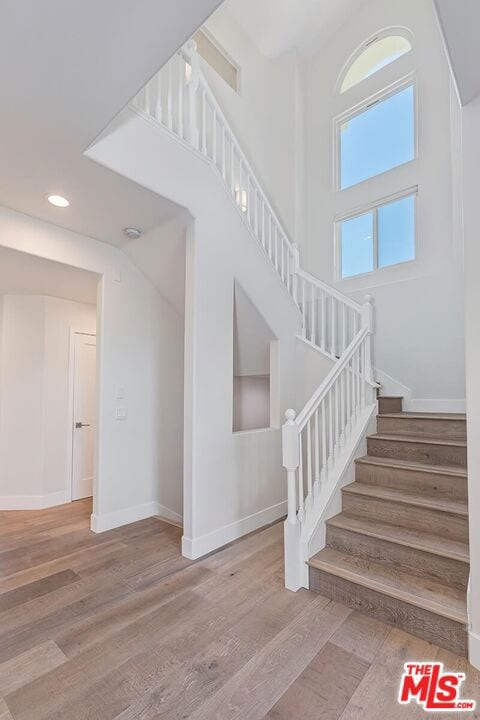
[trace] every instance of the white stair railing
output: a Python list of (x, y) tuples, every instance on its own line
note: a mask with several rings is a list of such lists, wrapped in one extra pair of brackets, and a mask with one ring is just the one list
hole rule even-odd
[(372, 324), (372, 304), (369, 295), (362, 306), (300, 268), (298, 246), (290, 241), (208, 84), (201, 70), (195, 42), (191, 41), (173, 57), (134, 99), (132, 107), (167, 130), (208, 160), (227, 190), (248, 228), (259, 244), (301, 313), (301, 339), (334, 360), (331, 371), (297, 417), (294, 410), (288, 410), (283, 428), (283, 461), (288, 477), (288, 515), (285, 525), (285, 550), (286, 586), (293, 589), (309, 585), (306, 564), (308, 540), (321, 514), (322, 506), (328, 499), (326, 492), (345, 467), (355, 436), (373, 405), (375, 384), (372, 375), (371, 348)]
[(252, 169), (201, 70), (195, 42), (191, 41), (178, 54), (173, 57), (134, 99), (133, 106), (146, 114), (187, 143), (209, 160), (219, 175), (253, 235), (261, 246), (292, 298), (297, 302), (296, 274), (298, 270), (299, 257), (298, 248), (289, 239)]
[(307, 568), (305, 563), (308, 558), (308, 541), (328, 498), (328, 491), (332, 491), (332, 480), (337, 481), (352, 451), (352, 441), (370, 413), (375, 399), (375, 385), (372, 374), (371, 349), (371, 339), (373, 327), (373, 309), (371, 296), (367, 296), (361, 315), (361, 327), (323, 382), (298, 415), (291, 409), (286, 411), (286, 422), (282, 428), (283, 462), (288, 478), (288, 513), (285, 530), (286, 556), (286, 586), (295, 590), (302, 586), (308, 586)]
[(298, 298), (299, 307), (302, 313), (302, 338), (334, 359), (340, 358), (358, 333), (362, 324), (362, 306), (303, 270), (299, 269), (297, 274)]

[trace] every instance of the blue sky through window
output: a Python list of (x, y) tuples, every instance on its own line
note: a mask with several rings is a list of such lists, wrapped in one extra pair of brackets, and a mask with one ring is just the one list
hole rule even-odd
[(344, 278), (373, 271), (374, 267), (373, 240), (373, 213), (370, 212), (345, 221), (341, 225), (341, 239), (342, 277)]
[(344, 189), (411, 160), (414, 158), (414, 95), (413, 86), (409, 86), (348, 120), (340, 126), (340, 187)]
[[(378, 207), (378, 208), (340, 222), (341, 244), (341, 277), (346, 278), (370, 272), (375, 269), (410, 261), (415, 259), (415, 196), (411, 195)], [(375, 229), (375, 213), (377, 213), (377, 220)], [(378, 256), (374, 257), (376, 247)], [(375, 243), (375, 232), (378, 239)]]
[(378, 267), (382, 267), (412, 260), (415, 258), (415, 215), (414, 211), (415, 201), (413, 195), (378, 208)]

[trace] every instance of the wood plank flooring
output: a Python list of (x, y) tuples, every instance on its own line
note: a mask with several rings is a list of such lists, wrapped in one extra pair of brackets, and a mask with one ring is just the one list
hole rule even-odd
[[(146, 720), (191, 718), (195, 720), (274, 720), (370, 720), (425, 717), (417, 706), (399, 707), (396, 700), (402, 667), (405, 660), (440, 659), (449, 669), (467, 672), (463, 696), (480, 700), (480, 676), (465, 660), (305, 589), (295, 594), (283, 589), (283, 525), (275, 524), (195, 563), (179, 556), (181, 530), (154, 517), (98, 536), (89, 531), (90, 501), (82, 501), (50, 510), (0, 513), (0, 720)], [(480, 719), (479, 711), (464, 716)]]

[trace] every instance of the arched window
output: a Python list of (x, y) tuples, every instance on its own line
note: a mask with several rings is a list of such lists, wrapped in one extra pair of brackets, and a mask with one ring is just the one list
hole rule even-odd
[(340, 89), (340, 93), (343, 93), (360, 82), (394, 61), (411, 50), (412, 46), (409, 40), (402, 35), (394, 34), (395, 35), (377, 36), (367, 42), (364, 47), (349, 66), (343, 78)]
[[(337, 87), (339, 106), (343, 110), (335, 119), (335, 188), (339, 193), (339, 205), (344, 210), (335, 218), (336, 260), (336, 277), (340, 279), (366, 274), (390, 266), (414, 260), (416, 252), (415, 223), (416, 201), (416, 186), (402, 187), (403, 175), (397, 168), (416, 159), (416, 93), (413, 66), (413, 45), (409, 37), (396, 30), (379, 33), (364, 44), (354, 55), (342, 72)], [(385, 69), (407, 53), (412, 53), (410, 62), (398, 63), (398, 74), (394, 68)], [(371, 77), (367, 86), (369, 95), (358, 101), (361, 93), (359, 83)], [(388, 195), (384, 188), (384, 183), (378, 176), (388, 174)], [(349, 99), (354, 87), (353, 100)]]

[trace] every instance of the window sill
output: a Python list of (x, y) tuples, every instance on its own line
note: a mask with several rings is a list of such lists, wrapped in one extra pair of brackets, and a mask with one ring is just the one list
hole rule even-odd
[(346, 293), (358, 290), (365, 290), (380, 286), (398, 283), (419, 278), (424, 274), (421, 269), (418, 259), (375, 270), (371, 272), (342, 279), (338, 278), (334, 279), (334, 286)]

